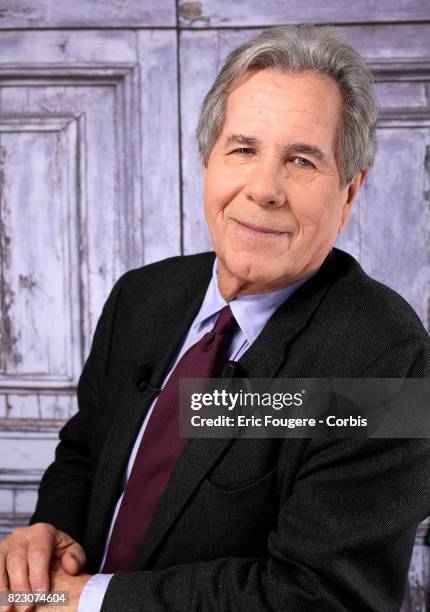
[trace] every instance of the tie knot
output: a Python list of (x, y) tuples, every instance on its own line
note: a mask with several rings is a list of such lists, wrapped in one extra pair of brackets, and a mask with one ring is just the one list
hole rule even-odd
[(233, 334), (238, 326), (237, 322), (231, 310), (230, 306), (225, 306), (220, 312), (219, 316), (213, 329), (213, 333), (226, 335), (227, 334)]

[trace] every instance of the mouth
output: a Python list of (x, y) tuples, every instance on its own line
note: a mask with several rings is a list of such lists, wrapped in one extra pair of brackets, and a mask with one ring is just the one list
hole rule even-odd
[(253, 224), (249, 223), (242, 222), (232, 218), (232, 220), (242, 228), (252, 233), (256, 236), (265, 237), (276, 237), (284, 235), (289, 232), (276, 230)]

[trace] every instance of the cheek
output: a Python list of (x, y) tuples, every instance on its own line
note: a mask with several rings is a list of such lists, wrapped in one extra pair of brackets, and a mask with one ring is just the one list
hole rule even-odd
[(223, 212), (225, 208), (225, 204), (220, 194), (210, 192), (210, 195), (205, 194), (204, 203), (204, 210), (206, 219), (209, 226), (213, 228), (219, 225), (222, 220), (223, 216)]
[(242, 189), (242, 183), (239, 177), (228, 168), (218, 168), (218, 169), (207, 172), (204, 191), (204, 205), (207, 216), (211, 218), (215, 217), (227, 207)]
[(291, 199), (291, 209), (298, 222), (302, 232), (311, 231), (319, 229), (323, 231), (331, 231), (332, 226), (337, 226), (340, 213), (339, 208), (339, 204), (333, 197), (333, 191), (319, 184), (316, 184), (302, 189), (296, 193), (297, 197)]

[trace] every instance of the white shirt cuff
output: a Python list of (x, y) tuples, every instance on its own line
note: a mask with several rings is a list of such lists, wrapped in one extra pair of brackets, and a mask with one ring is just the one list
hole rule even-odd
[(80, 596), (78, 607), (78, 612), (100, 612), (103, 600), (110, 581), (113, 575), (114, 574), (96, 574), (90, 578), (86, 584)]

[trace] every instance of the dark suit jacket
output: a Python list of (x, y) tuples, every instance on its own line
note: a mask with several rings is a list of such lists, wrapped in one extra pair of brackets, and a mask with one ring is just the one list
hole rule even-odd
[[(102, 606), (104, 611), (264, 611), (361, 611), (393, 612), (400, 607), (417, 525), (430, 513), (430, 440), (420, 439), (192, 439), (175, 467), (133, 572), (114, 574)], [(42, 480), (37, 508), (32, 520), (52, 523), (82, 542), (88, 556), (88, 571), (96, 573), (132, 444), (154, 396), (149, 390), (140, 393), (132, 379), (133, 364), (141, 360), (153, 364), (152, 384), (159, 385), (199, 309), (211, 276), (214, 253), (172, 258), (128, 272), (116, 283), (102, 313), (78, 388), (79, 412), (62, 429), (55, 459)], [(430, 339), (413, 310), (398, 294), (369, 278), (351, 256), (334, 249), (317, 273), (274, 313), (267, 325), (239, 362), (248, 377), (430, 377)]]

